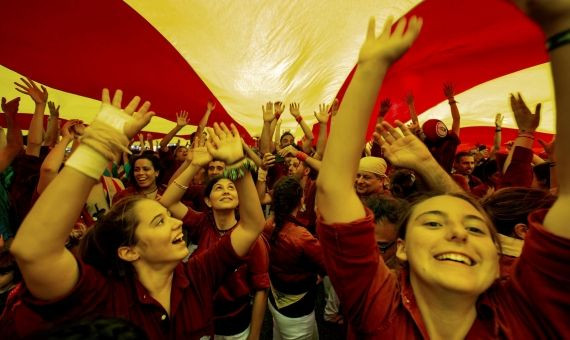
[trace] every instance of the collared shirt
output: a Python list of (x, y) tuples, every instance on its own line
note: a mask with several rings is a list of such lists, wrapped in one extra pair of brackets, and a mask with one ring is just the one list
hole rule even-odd
[[(540, 338), (549, 339), (570, 337), (570, 246), (570, 240), (548, 233), (541, 224), (547, 211), (536, 211), (528, 217), (530, 227), (521, 256), (515, 264), (511, 275), (496, 281), (477, 301), (477, 316), (465, 339), (489, 339), (498, 338), (517, 339)], [(329, 276), (349, 319), (355, 339), (412, 339), (429, 338), (407, 274), (399, 278), (392, 275), (379, 256), (374, 239), (374, 216), (368, 209), (366, 217), (346, 224), (325, 225), (320, 217), (316, 223), (322, 246)]]
[(16, 339), (71, 321), (79, 320), (84, 318), (115, 317), (127, 319), (143, 329), (150, 339), (199, 339), (205, 336), (213, 336), (213, 295), (227, 273), (232, 271), (243, 261), (234, 251), (228, 235), (207, 252), (200, 256), (193, 257), (186, 263), (180, 263), (174, 270), (171, 294), (170, 316), (158, 302), (150, 295), (148, 291), (136, 278), (119, 280), (106, 277), (89, 265), (78, 261), (80, 269), (80, 279), (71, 293), (66, 297), (58, 301), (47, 302), (36, 299), (21, 285), (10, 293), (5, 311), (0, 318), (0, 333), (3, 339)]

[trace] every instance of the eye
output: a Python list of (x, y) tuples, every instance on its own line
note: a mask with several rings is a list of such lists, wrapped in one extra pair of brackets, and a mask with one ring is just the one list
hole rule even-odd
[(157, 222), (156, 225), (159, 226), (164, 224), (165, 220), (162, 216)]
[(475, 234), (484, 235), (486, 234), (485, 231), (478, 227), (473, 226), (470, 226), (466, 227), (466, 230), (470, 232)]
[(442, 224), (436, 221), (427, 221), (422, 224), (424, 226), (425, 226), (434, 228), (442, 226)]

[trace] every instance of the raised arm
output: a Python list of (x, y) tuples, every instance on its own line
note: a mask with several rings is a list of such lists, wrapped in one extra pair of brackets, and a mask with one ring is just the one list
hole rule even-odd
[(162, 139), (160, 142), (160, 150), (165, 151), (169, 150), (168, 149), (168, 144), (172, 139), (182, 128), (188, 124), (188, 112), (186, 111), (181, 111), (176, 113), (176, 126), (171, 129)]
[(250, 148), (241, 137), (242, 146), (244, 151), (244, 154), (254, 162), (257, 167), (260, 167), (262, 164), (262, 160), (256, 152)]
[(490, 153), (490, 157), (491, 159), (495, 159), (495, 157), (496, 153), (500, 150), (502, 138), (502, 130), (503, 116), (501, 113), (497, 113), (495, 117), (495, 127), (494, 140), (493, 147)]
[(314, 136), (311, 129), (305, 121), (304, 121), (302, 116), (300, 112), (300, 107), (299, 103), (291, 103), (289, 107), (289, 110), (291, 114), (299, 124), (301, 127), (307, 140), (311, 143), (314, 139)]
[(314, 155), (314, 159), (321, 160), (324, 154), (328, 137), (327, 130), (328, 122), (332, 116), (335, 116), (338, 111), (339, 107), (339, 101), (335, 98), (331, 106), (325, 106), (325, 110), (323, 112), (323, 103), (319, 107), (319, 113), (315, 112), (315, 116), (319, 124), (319, 131), (315, 154)]
[(451, 130), (459, 137), (460, 131), (460, 115), (456, 100), (454, 98), (455, 94), (453, 84), (449, 83), (445, 83), (443, 86), (443, 91), (448, 100), (450, 107), (452, 118), (452, 126)]
[(385, 122), (376, 126), (375, 138), (381, 146), (385, 157), (389, 160), (392, 165), (413, 170), (422, 177), (431, 190), (446, 192), (464, 192), (461, 188), (438, 163), (421, 140), (411, 132), (409, 128), (399, 121), (395, 122), (400, 129), (401, 133), (392, 127), (389, 123)]
[(74, 139), (74, 137), (70, 130), (73, 125), (81, 124), (81, 121), (77, 120), (68, 120), (62, 128), (62, 138), (48, 154), (41, 165), (40, 172), (40, 178), (36, 190), (38, 194), (41, 194), (57, 175), (64, 160), (67, 145)]
[[(65, 243), (93, 185), (97, 183), (108, 162), (128, 144), (128, 139), (148, 123), (154, 113), (148, 111), (151, 103), (145, 102), (138, 112), (134, 112), (140, 101), (140, 97), (135, 97), (124, 110), (120, 109), (122, 92), (117, 90), (111, 103), (108, 90), (104, 89), (101, 110), (92, 124), (86, 131), (81, 144), (67, 162), (66, 166), (41, 195), (23, 222), (12, 243), (11, 251), (15, 257), (27, 287), (32, 294), (39, 299), (50, 300), (61, 298), (71, 291), (79, 278), (79, 269), (75, 258), (65, 247)], [(60, 204), (62, 197), (68, 198), (65, 205)]]
[(265, 221), (258, 195), (256, 188), (249, 170), (252, 168), (251, 161), (244, 157), (243, 150), (241, 143), (241, 138), (237, 129), (232, 123), (230, 131), (223, 122), (219, 126), (216, 122), (214, 125), (214, 135), (206, 144), (208, 151), (215, 159), (219, 159), (223, 161), (227, 164), (223, 176), (234, 180), (236, 187), (240, 203), (239, 208), (240, 219), (238, 224), (231, 235), (231, 242), (236, 254), (243, 256), (247, 254), (251, 246), (257, 239), (259, 235), (263, 230)]
[(59, 132), (59, 110), (60, 106), (59, 105), (56, 107), (54, 102), (48, 101), (48, 106), (50, 114), (47, 125), (46, 132), (44, 140), (44, 145), (52, 147), (58, 142)]
[(20, 98), (18, 97), (7, 102), (5, 98), (2, 96), (1, 106), (3, 113), (4, 111), (7, 127), (7, 143), (5, 147), (0, 150), (0, 173), (2, 172), (7, 168), (22, 149), (23, 144), (23, 140), (20, 129), (16, 120), (16, 115), (18, 111)]
[(196, 135), (201, 137), (203, 132), (207, 125), (211, 114), (215, 108), (217, 106), (212, 101), (208, 101), (206, 110), (199, 123), (198, 126), (197, 130)]
[(309, 156), (305, 153), (296, 149), (296, 148), (290, 145), (281, 150), (280, 152), (279, 150), (279, 155), (283, 157), (290, 155), (299, 159), (299, 160), (304, 162), (308, 165), (313, 169), (317, 171), (320, 171), (321, 167), (321, 161)]
[(264, 105), (266, 106), (262, 105), (263, 119), (263, 126), (260, 138), (260, 152), (263, 154), (272, 152), (271, 141), (272, 134), (271, 129), (272, 122), (275, 120), (274, 111), (274, 105), (272, 102), (268, 102)]
[(43, 117), (48, 97), (47, 89), (41, 84), (41, 90), (37, 86), (30, 78), (20, 78), (25, 85), (20, 84), (15, 82), (16, 90), (29, 96), (34, 101), (35, 105), (34, 114), (30, 123), (26, 152), (26, 155), (39, 156), (42, 143), (43, 143)]
[(389, 66), (401, 56), (412, 44), (418, 35), (422, 25), (422, 20), (414, 17), (409, 22), (408, 28), (404, 34), (407, 22), (405, 18), (399, 21), (393, 33), (391, 32), (392, 18), (388, 19), (380, 36), (376, 38), (375, 31), (375, 18), (370, 19), (367, 35), (360, 51), (356, 70), (332, 125), (319, 176), (317, 180), (317, 207), (326, 224), (351, 222), (365, 216), (365, 210), (354, 189), (354, 184), (360, 155), (364, 145), (364, 138), (368, 123), (383, 79)]

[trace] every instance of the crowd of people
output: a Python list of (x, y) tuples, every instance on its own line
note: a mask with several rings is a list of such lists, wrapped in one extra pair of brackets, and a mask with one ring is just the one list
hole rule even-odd
[[(453, 120), (451, 128), (435, 118), (420, 123), (411, 93), (405, 98), (410, 114), (410, 124), (384, 121), (391, 108), (390, 99), (382, 102), (373, 139), (365, 142), (366, 131), (384, 75), (421, 34), (422, 18), (388, 19), (380, 35), (375, 32), (375, 21), (372, 17), (358, 59), (356, 70), (343, 100), (321, 105), (315, 113), (320, 128), (317, 137), (303, 118), (299, 103), (290, 103), (288, 109), (305, 134), (298, 143), (290, 132), (280, 133), (280, 117), (287, 109), (283, 102), (268, 102), (262, 106), (263, 130), (255, 146), (246, 144), (233, 125), (208, 121), (216, 106), (211, 101), (187, 144), (170, 142), (188, 122), (188, 112), (178, 112), (176, 126), (155, 145), (150, 135), (146, 143), (141, 132), (154, 116), (149, 102), (135, 96), (124, 106), (121, 90), (102, 89), (101, 110), (89, 125), (75, 118), (60, 124), (59, 110), (44, 87), (25, 77), (15, 84), (17, 90), (36, 103), (25, 144), (17, 119), (20, 98), (1, 100), (7, 129), (0, 150), (0, 333), (4, 339), (74, 339), (78, 338), (159, 339), (263, 339), (264, 318), (270, 314), (273, 339), (319, 339), (315, 307), (319, 288), (325, 286), (326, 302), (323, 318), (331, 325), (343, 325), (346, 338), (518, 339), (570, 337), (570, 229), (564, 226), (570, 218), (570, 140), (570, 99), (566, 94), (570, 88), (570, 1), (519, 0), (515, 3), (545, 31), (556, 96), (556, 143), (540, 141), (545, 152), (534, 153), (535, 131), (540, 123), (540, 102), (531, 109), (520, 93), (507, 94), (518, 129), (518, 137), (502, 148), (502, 114), (496, 115), (494, 136), (488, 136), (489, 144), (461, 150), (461, 116), (452, 83), (442, 85)], [(51, 114), (45, 127), (43, 117), (47, 105)]]

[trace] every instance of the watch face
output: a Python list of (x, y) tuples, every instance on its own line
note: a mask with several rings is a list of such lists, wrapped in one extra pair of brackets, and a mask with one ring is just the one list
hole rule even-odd
[(436, 127), (436, 132), (439, 137), (443, 138), (447, 136), (448, 130), (444, 123), (440, 121), (441, 122), (437, 122)]

